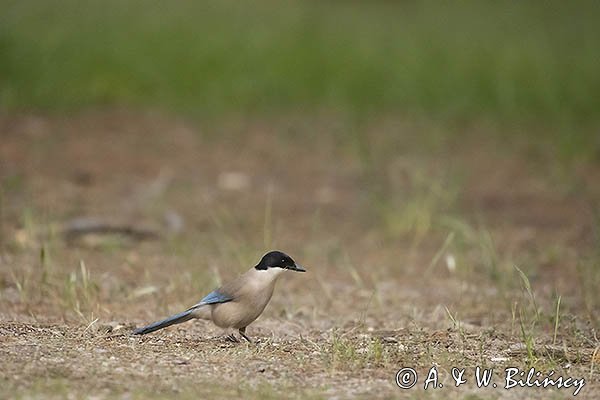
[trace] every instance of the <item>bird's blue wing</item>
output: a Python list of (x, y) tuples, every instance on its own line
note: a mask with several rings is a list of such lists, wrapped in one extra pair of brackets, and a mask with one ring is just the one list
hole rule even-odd
[(213, 291), (203, 298), (197, 305), (213, 304), (229, 302), (229, 301), (233, 300), (233, 297), (221, 292), (218, 289)]

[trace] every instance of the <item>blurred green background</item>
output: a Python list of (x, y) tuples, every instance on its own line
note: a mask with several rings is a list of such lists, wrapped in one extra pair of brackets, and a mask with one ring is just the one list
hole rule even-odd
[(0, 106), (5, 110), (37, 110), (59, 112), (102, 106), (151, 107), (205, 118), (232, 113), (267, 115), (275, 113), (329, 111), (351, 118), (388, 114), (447, 120), (485, 120), (502, 125), (517, 124), (538, 125), (537, 134), (550, 127), (560, 143), (577, 142), (576, 150), (597, 155), (600, 102), (600, 5), (593, 1), (470, 1), (450, 2), (428, 1), (328, 1), (197, 2), (193, 1), (2, 1), (0, 20)]

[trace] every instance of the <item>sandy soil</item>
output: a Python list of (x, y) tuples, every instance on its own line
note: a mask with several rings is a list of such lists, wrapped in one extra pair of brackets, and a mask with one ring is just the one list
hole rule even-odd
[[(474, 126), (460, 136), (432, 145), (415, 138), (427, 128), (385, 120), (364, 128), (365, 135), (353, 142), (342, 138), (345, 127), (332, 117), (195, 122), (141, 113), (110, 111), (64, 117), (0, 116), (0, 178), (2, 183), (0, 222), (0, 398), (162, 397), (335, 398), (569, 398), (575, 389), (504, 389), (504, 368), (535, 369), (545, 377), (551, 369), (562, 376), (586, 379), (578, 398), (595, 398), (600, 394), (598, 321), (600, 272), (599, 235), (600, 167), (590, 162), (563, 165), (550, 150), (525, 142), (499, 143)], [(285, 250), (310, 270), (305, 274), (289, 274), (280, 281), (270, 305), (248, 331), (256, 343), (225, 343), (219, 329), (204, 321), (193, 321), (142, 337), (129, 336), (132, 328), (186, 308), (223, 281), (248, 269), (270, 248)], [(63, 236), (76, 217), (130, 229), (124, 233)], [(419, 373), (419, 384), (404, 391), (394, 383), (397, 370), (411, 366)], [(473, 372), (475, 367), (494, 368), (497, 388), (476, 388)], [(423, 381), (433, 366), (437, 367), (443, 388), (423, 390)], [(451, 368), (465, 368), (468, 382), (455, 389)], [(132, 231), (152, 232), (149, 237), (134, 235)]]

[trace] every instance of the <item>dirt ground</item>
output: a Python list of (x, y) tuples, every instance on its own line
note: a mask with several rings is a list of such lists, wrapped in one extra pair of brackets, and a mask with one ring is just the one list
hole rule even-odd
[[(560, 162), (551, 148), (512, 137), (509, 144), (489, 137), (484, 127), (468, 126), (463, 134), (433, 141), (418, 138), (434, 128), (387, 119), (362, 127), (364, 135), (346, 135), (347, 126), (331, 116), (192, 122), (176, 118), (114, 110), (59, 117), (34, 115), (0, 116), (0, 398), (155, 398), (176, 395), (183, 398), (466, 398), (475, 399), (522, 398), (559, 399), (572, 397), (576, 388), (505, 388), (505, 368), (528, 370), (585, 381), (576, 398), (600, 397), (600, 295), (600, 166), (591, 161)], [(285, 273), (263, 315), (247, 329), (255, 344), (224, 342), (220, 329), (205, 321), (192, 321), (141, 337), (130, 336), (131, 329), (187, 308), (219, 284), (251, 267), (271, 248), (284, 250), (309, 270), (306, 274)], [(395, 380), (400, 368), (414, 368), (420, 380), (412, 389), (400, 389)], [(495, 387), (477, 388), (474, 372), (476, 367), (493, 368)], [(423, 389), (424, 381), (434, 366), (443, 387)], [(110, 232), (83, 233), (75, 229), (83, 219)], [(464, 368), (467, 382), (455, 388), (452, 367)]]

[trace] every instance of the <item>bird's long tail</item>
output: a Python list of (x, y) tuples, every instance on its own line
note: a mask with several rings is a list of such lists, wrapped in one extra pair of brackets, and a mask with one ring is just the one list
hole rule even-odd
[(137, 329), (132, 333), (136, 335), (141, 335), (150, 333), (172, 325), (182, 323), (194, 318), (193, 309), (189, 309), (189, 310), (176, 314), (165, 319), (151, 324), (141, 328)]

